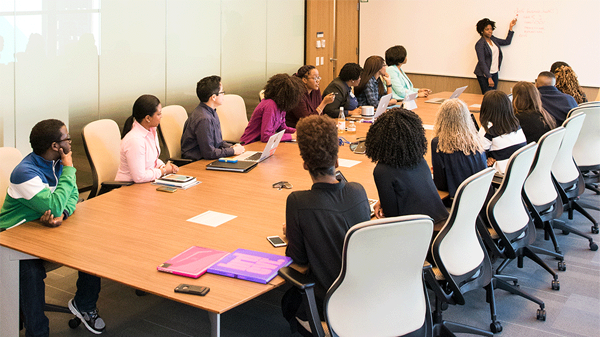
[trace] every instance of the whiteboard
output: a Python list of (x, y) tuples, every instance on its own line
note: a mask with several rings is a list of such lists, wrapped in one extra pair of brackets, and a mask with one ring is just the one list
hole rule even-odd
[(500, 79), (516, 81), (533, 81), (541, 71), (549, 70), (554, 61), (565, 61), (575, 70), (582, 86), (600, 87), (600, 0), (560, 0), (544, 1), (512, 0), (462, 0), (458, 1), (440, 0), (369, 0), (360, 6), (360, 55), (361, 65), (370, 54), (384, 56), (386, 49), (394, 45), (403, 45), (407, 50), (407, 63), (402, 66), (405, 72), (475, 78), (474, 71), (477, 61), (474, 45), (480, 37), (475, 28), (477, 21), (486, 17), (496, 22), (495, 36), (504, 40), (508, 31), (509, 23), (514, 17), (519, 17), (511, 45), (502, 47), (503, 60), (499, 74)]

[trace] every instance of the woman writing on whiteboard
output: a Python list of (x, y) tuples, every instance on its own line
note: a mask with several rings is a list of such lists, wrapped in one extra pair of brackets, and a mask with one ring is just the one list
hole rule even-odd
[(498, 81), (498, 74), (502, 61), (503, 55), (500, 46), (510, 45), (514, 34), (513, 29), (517, 20), (516, 18), (511, 21), (509, 25), (509, 30), (506, 39), (499, 39), (492, 35), (495, 28), (495, 22), (485, 17), (477, 23), (476, 28), (481, 37), (477, 42), (475, 46), (478, 62), (474, 72), (477, 77), (483, 95), (488, 91), (497, 89)]

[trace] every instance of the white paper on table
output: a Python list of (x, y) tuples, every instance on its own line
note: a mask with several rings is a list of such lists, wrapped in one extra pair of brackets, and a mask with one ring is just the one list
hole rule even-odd
[(339, 167), (351, 167), (361, 163), (361, 161), (351, 160), (346, 159), (338, 158), (338, 163)]
[(424, 129), (427, 130), (433, 130), (434, 126), (435, 125), (431, 125), (423, 124)]
[(196, 223), (213, 227), (216, 227), (220, 225), (237, 217), (238, 216), (226, 214), (213, 211), (207, 211), (203, 213), (187, 220), (188, 221)]
[(468, 107), (470, 108), (475, 108), (479, 109), (481, 108), (481, 104), (473, 104)]
[(418, 94), (419, 93), (414, 93), (407, 95), (403, 101), (403, 107), (408, 110), (412, 110), (417, 108), (417, 105), (415, 99), (417, 98)]

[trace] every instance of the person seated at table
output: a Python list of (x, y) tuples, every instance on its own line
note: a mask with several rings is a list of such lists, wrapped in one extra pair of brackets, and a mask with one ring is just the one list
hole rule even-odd
[(556, 121), (543, 107), (539, 92), (533, 83), (523, 81), (516, 83), (512, 90), (513, 97), (512, 102), (514, 112), (525, 135), (527, 143), (537, 142), (542, 135), (556, 127)]
[(424, 157), (427, 150), (427, 141), (421, 119), (415, 112), (397, 107), (389, 110), (378, 118), (368, 131), (365, 144), (367, 157), (377, 163), (373, 173), (379, 196), (379, 200), (374, 207), (377, 218), (416, 214), (425, 214), (433, 218), (435, 230), (440, 230), (448, 216), (448, 212), (442, 202), (433, 181), (430, 169)]
[(385, 53), (385, 61), (387, 65), (387, 71), (390, 77), (392, 90), (392, 97), (398, 101), (404, 100), (407, 95), (414, 93), (418, 93), (418, 97), (427, 97), (431, 92), (431, 90), (426, 88), (415, 88), (410, 80), (401, 68), (402, 65), (406, 64), (407, 60), (407, 53), (406, 48), (400, 45), (390, 47)]
[(458, 99), (451, 99), (445, 101), (440, 107), (434, 125), (434, 137), (431, 142), (431, 152), (433, 179), (438, 191), (449, 191), (449, 197), (453, 198), (459, 186), (465, 179), (487, 167), (486, 157), (474, 124), (466, 104)]
[(306, 87), (299, 78), (283, 73), (272, 76), (266, 84), (264, 93), (265, 97), (258, 105), (255, 109), (247, 126), (239, 141), (243, 144), (249, 144), (257, 141), (268, 142), (270, 137), (280, 131), (285, 130), (284, 134), (281, 141), (291, 141), (296, 130), (286, 125), (286, 112), (294, 108), (300, 101), (302, 96), (306, 91)]
[(332, 118), (339, 118), (339, 108), (344, 106), (344, 112), (346, 116), (360, 114), (361, 112), (357, 99), (352, 90), (352, 88), (359, 84), (361, 77), (362, 68), (357, 63), (346, 63), (339, 72), (339, 76), (332, 81), (326, 88), (323, 93), (323, 97), (332, 93), (336, 94), (333, 102), (326, 105), (323, 112), (325, 114)]
[[(365, 190), (359, 183), (339, 181), (336, 178), (336, 168), (338, 164), (338, 137), (336, 121), (326, 116), (313, 115), (299, 120), (297, 127), (297, 142), (303, 162), (303, 168), (308, 171), (313, 183), (310, 190), (292, 192), (287, 198), (286, 207), (286, 223), (285, 234), (288, 240), (286, 255), (292, 258), (295, 264), (309, 266), (308, 273), (316, 280), (315, 293), (318, 310), (323, 321), (323, 302), (327, 291), (340, 273), (342, 261), (342, 251), (346, 232), (356, 224), (370, 220), (370, 208)], [(282, 305), (284, 315), (293, 331), (297, 328), (298, 318), (308, 326), (307, 318), (298, 289), (293, 287), (283, 296)]]
[(165, 163), (159, 159), (160, 149), (157, 133), (157, 128), (160, 122), (162, 106), (158, 98), (152, 95), (142, 95), (135, 102), (133, 106), (132, 116), (129, 117), (125, 124), (123, 132), (125, 135), (120, 144), (120, 163), (117, 174), (115, 178), (116, 181), (133, 181), (136, 183), (150, 182), (167, 174), (177, 173), (178, 167), (170, 162)]
[(319, 72), (313, 65), (303, 65), (293, 76), (301, 79), (305, 87), (305, 91), (296, 107), (286, 113), (286, 125), (295, 129), (298, 120), (309, 115), (320, 114), (324, 113), (324, 107), (333, 101), (335, 97), (335, 94), (331, 93), (322, 97), (320, 89), (320, 79)]
[[(6, 198), (0, 211), (0, 226), (3, 230), (27, 222), (37, 220), (42, 225), (49, 227), (58, 227), (72, 215), (75, 210), (79, 196), (76, 180), (76, 170), (73, 166), (71, 147), (71, 138), (64, 123), (55, 119), (48, 119), (39, 122), (31, 129), (30, 142), (33, 152), (29, 154), (16, 166), (11, 175)], [(19, 261), (20, 271), (19, 284), (20, 292), (19, 301), (27, 336), (49, 336), (49, 321), (44, 313), (45, 297), (45, 283), (46, 273), (43, 259), (31, 259)], [(75, 297), (68, 302), (68, 306), (72, 313), (81, 319), (89, 330), (97, 334), (102, 333), (105, 329), (105, 324), (98, 314), (96, 305), (101, 287), (100, 278), (79, 271)]]
[(219, 118), (215, 109), (223, 103), (225, 93), (219, 76), (211, 76), (201, 79), (197, 84), (196, 93), (201, 102), (193, 111), (185, 122), (181, 139), (181, 147), (182, 157), (196, 161), (202, 159), (216, 159), (240, 154), (244, 152), (244, 147), (238, 144), (232, 145), (222, 139), (221, 125)]
[[(391, 80), (386, 70), (386, 65), (383, 58), (377, 55), (366, 58), (359, 84), (354, 91), (358, 101), (359, 106), (372, 106), (376, 109), (382, 96), (392, 93)], [(397, 104), (396, 99), (391, 98), (389, 105), (393, 105)], [(383, 82), (383, 81), (385, 81), (385, 87)]]
[(487, 157), (487, 166), (495, 168), (498, 173), (504, 175), (508, 160), (515, 151), (527, 144), (527, 140), (513, 111), (512, 103), (506, 94), (497, 90), (492, 90), (485, 93), (481, 104), (479, 117), (481, 127), (479, 131), (480, 138)]
[(542, 106), (548, 113), (554, 117), (557, 125), (562, 125), (566, 118), (570, 110), (578, 106), (578, 105), (574, 98), (567, 94), (560, 92), (555, 86), (556, 81), (555, 76), (552, 72), (544, 71), (538, 75), (535, 83), (540, 95)]
[(572, 96), (578, 104), (580, 104), (588, 101), (587, 97), (581, 86), (579, 84), (576, 73), (574, 71), (566, 62), (559, 61), (552, 64), (550, 71), (555, 74), (556, 78), (556, 86), (558, 90), (564, 93)]

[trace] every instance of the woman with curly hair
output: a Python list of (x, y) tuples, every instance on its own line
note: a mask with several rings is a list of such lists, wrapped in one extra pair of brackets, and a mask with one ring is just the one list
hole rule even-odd
[[(354, 88), (354, 92), (357, 98), (359, 106), (372, 106), (376, 109), (382, 96), (392, 93), (392, 86), (391, 79), (386, 70), (386, 66), (385, 61), (382, 57), (374, 55), (367, 58), (364, 65), (363, 70), (360, 77), (361, 79), (358, 86)], [(391, 99), (389, 105), (393, 105), (397, 103), (396, 99)], [(385, 88), (382, 81), (385, 81)]]
[(431, 151), (433, 171), (433, 180), (438, 190), (449, 192), (449, 196), (453, 198), (459, 185), (467, 178), (487, 167), (486, 157), (474, 124), (466, 104), (458, 98), (444, 101), (439, 110), (434, 125), (434, 137), (431, 142)]
[(401, 108), (394, 108), (381, 115), (371, 127), (367, 134), (366, 143), (366, 154), (372, 161), (377, 163), (373, 173), (379, 196), (379, 201), (375, 206), (375, 213), (378, 218), (415, 214), (426, 214), (433, 218), (436, 230), (442, 227), (448, 216), (448, 212), (442, 202), (432, 179), (430, 168), (424, 158), (427, 148), (427, 141), (421, 119), (414, 112)]
[(498, 83), (498, 73), (502, 64), (503, 56), (500, 46), (510, 45), (514, 34), (513, 28), (518, 20), (515, 17), (509, 24), (509, 30), (505, 39), (500, 39), (492, 35), (495, 28), (495, 22), (487, 18), (478, 21), (475, 28), (481, 37), (476, 43), (475, 48), (478, 62), (474, 71), (480, 86), (483, 95), (488, 91), (497, 89)]
[(296, 132), (295, 128), (289, 127), (285, 124), (286, 116), (286, 111), (290, 111), (299, 103), (301, 96), (306, 90), (304, 85), (299, 78), (290, 76), (287, 74), (283, 73), (272, 76), (266, 84), (264, 93), (265, 97), (254, 110), (248, 125), (240, 139), (240, 143), (245, 144), (249, 144), (259, 140), (266, 143), (272, 135), (282, 130), (286, 130), (281, 141), (290, 141), (293, 139), (292, 134)]
[(537, 142), (542, 135), (556, 127), (556, 122), (553, 116), (548, 113), (542, 106), (541, 96), (535, 85), (529, 82), (521, 81), (516, 83), (512, 90), (513, 98), (512, 102), (514, 111), (528, 143), (533, 142)]
[(586, 95), (579, 84), (576, 73), (573, 70), (566, 62), (559, 61), (552, 64), (551, 68), (551, 72), (555, 74), (556, 78), (556, 86), (558, 90), (569, 95), (573, 96), (578, 104), (588, 101)]
[(325, 106), (334, 101), (335, 95), (334, 93), (330, 93), (322, 98), (320, 88), (320, 80), (319, 71), (312, 65), (304, 65), (298, 69), (298, 70), (293, 76), (301, 79), (305, 87), (305, 91), (301, 97), (300, 102), (292, 109), (286, 113), (286, 125), (295, 128), (297, 123), (300, 119), (310, 115), (323, 114)]

